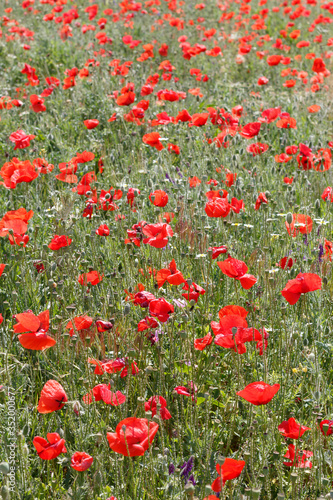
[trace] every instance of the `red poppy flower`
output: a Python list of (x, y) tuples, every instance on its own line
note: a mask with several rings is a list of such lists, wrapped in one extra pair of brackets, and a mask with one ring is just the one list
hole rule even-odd
[(30, 141), (34, 139), (37, 136), (33, 135), (28, 135), (22, 130), (16, 130), (18, 131), (12, 133), (9, 138), (11, 142), (15, 143), (15, 147), (14, 150), (18, 149), (22, 149), (26, 148), (30, 146)]
[(294, 262), (292, 258), (284, 257), (280, 260), (279, 265), (279, 267), (283, 269), (287, 269), (285, 268), (291, 269), (292, 265), (293, 267)]
[[(135, 100), (135, 93), (131, 91), (126, 91), (128, 92), (123, 93), (117, 97), (116, 101), (117, 105), (122, 106), (128, 106), (132, 104)], [(148, 95), (146, 94), (140, 94), (143, 95)]]
[(33, 160), (33, 166), (37, 169), (39, 173), (44, 174), (46, 174), (52, 172), (54, 168), (54, 165), (49, 163), (48, 162), (48, 161), (43, 158), (38, 158)]
[(252, 154), (254, 158), (257, 155), (259, 155), (267, 151), (269, 147), (268, 144), (258, 143), (254, 143), (246, 147), (246, 151)]
[(148, 307), (148, 306), (151, 301), (156, 299), (156, 297), (151, 293), (147, 291), (143, 290), (139, 292), (137, 292), (134, 296), (132, 300), (133, 300), (134, 305), (140, 305), (140, 307), (144, 308)]
[(268, 56), (266, 60), (268, 64), (268, 65), (272, 66), (276, 66), (277, 65), (281, 62), (282, 56), (280, 55), (270, 55), (272, 56)]
[(229, 214), (231, 207), (226, 198), (224, 198), (216, 197), (207, 202), (206, 206), (205, 207), (205, 211), (208, 217), (217, 218), (221, 217), (225, 217)]
[(223, 245), (222, 246), (216, 247), (209, 247), (209, 249), (208, 250), (212, 252), (212, 258), (213, 260), (217, 258), (220, 255), (226, 253), (228, 249), (227, 246)]
[(294, 177), (288, 178), (289, 177), (284, 177), (283, 182), (286, 184), (291, 185), (293, 183)]
[(231, 200), (231, 210), (235, 213), (239, 213), (240, 211), (245, 209), (244, 201), (242, 199), (240, 200), (236, 199), (238, 198), (233, 197)]
[(268, 201), (266, 196), (265, 193), (261, 192), (260, 192), (256, 201), (254, 209), (258, 211), (262, 203), (267, 204), (268, 204)]
[(174, 392), (175, 392), (180, 395), (183, 395), (188, 397), (192, 396), (191, 397), (193, 401), (195, 398), (195, 394), (198, 390), (194, 383), (191, 381), (189, 384), (190, 389), (184, 386), (178, 386), (174, 388)]
[(242, 460), (239, 461), (231, 458), (226, 458), (222, 466), (218, 464), (216, 466), (216, 470), (220, 477), (215, 479), (211, 486), (214, 492), (221, 492), (221, 490), (227, 480), (231, 480), (239, 477), (241, 473), (245, 466), (246, 462)]
[(96, 366), (94, 373), (94, 374), (101, 375), (104, 373), (116, 373), (122, 371), (126, 365), (125, 361), (122, 359), (117, 358), (116, 360), (105, 360), (101, 361), (90, 358), (88, 358), (88, 363), (92, 364)]
[(324, 61), (323, 62), (322, 58), (316, 58), (313, 63), (312, 70), (313, 72), (318, 73), (324, 73), (326, 69), (326, 67)]
[(35, 94), (32, 94), (30, 97), (30, 101), (31, 105), (30, 107), (33, 111), (37, 113), (46, 111), (46, 108), (44, 104), (45, 99), (42, 98)]
[(217, 263), (221, 270), (223, 274), (240, 281), (241, 285), (244, 289), (249, 289), (257, 282), (257, 278), (250, 274), (246, 274), (248, 269), (247, 265), (242, 261), (229, 257), (225, 261)]
[[(224, 316), (220, 316), (220, 322), (211, 321), (211, 325), (214, 335), (218, 336), (219, 335), (225, 336), (226, 335), (232, 335), (232, 328), (247, 328), (248, 326), (247, 322), (244, 316), (239, 315), (236, 310), (233, 315), (232, 310)], [(223, 309), (219, 312), (223, 314)], [(238, 306), (230, 306), (235, 308)], [(232, 347), (234, 346), (234, 342), (231, 346)]]
[(169, 152), (178, 155), (180, 154), (180, 149), (178, 145), (172, 143), (168, 143), (167, 146)]
[(29, 183), (38, 177), (39, 171), (29, 160), (21, 161), (14, 157), (11, 161), (4, 163), (4, 164), (0, 171), (0, 175), (4, 180), (4, 182), (0, 182), (8, 189), (16, 189), (17, 184), (25, 182)]
[(23, 313), (18, 314), (14, 316), (18, 323), (14, 325), (14, 333), (19, 333), (18, 339), (20, 343), (24, 348), (32, 350), (43, 350), (53, 346), (57, 343), (53, 338), (47, 335), (49, 327), (49, 309), (36, 316), (30, 310)]
[(263, 85), (267, 85), (269, 81), (269, 79), (267, 77), (263, 76), (261, 77), (259, 77), (258, 82), (257, 80), (258, 85), (263, 86)]
[(82, 286), (87, 286), (89, 282), (92, 286), (96, 285), (101, 282), (104, 276), (104, 274), (100, 274), (96, 271), (91, 271), (87, 273), (83, 273), (83, 274), (79, 276), (78, 281)]
[(304, 450), (304, 451), (297, 450), (297, 455), (295, 452), (295, 446), (294, 444), (290, 444), (289, 446), (288, 444), (288, 450), (286, 454), (285, 453), (284, 457), (292, 461), (288, 462), (283, 462), (285, 466), (289, 467), (306, 468), (312, 468), (312, 463), (308, 460), (307, 459), (313, 456), (313, 452)]
[(179, 121), (184, 122), (188, 122), (192, 120), (192, 116), (190, 115), (186, 109), (183, 109), (185, 110), (180, 111), (176, 117), (175, 119), (175, 123), (178, 123)]
[(311, 113), (316, 113), (320, 111), (321, 109), (322, 108), (318, 105), (312, 105), (308, 107), (308, 112)]
[(55, 235), (52, 240), (50, 244), (48, 246), (50, 249), (55, 251), (60, 249), (61, 248), (66, 247), (71, 245), (72, 241), (72, 239), (64, 235), (58, 236), (60, 235)]
[(105, 224), (103, 224), (99, 226), (99, 228), (94, 232), (98, 235), (103, 236), (108, 236), (110, 234), (110, 230), (108, 226)]
[(40, 458), (44, 460), (51, 460), (58, 457), (62, 453), (67, 453), (67, 450), (65, 446), (65, 440), (60, 437), (58, 433), (47, 433), (47, 440), (37, 435), (33, 440), (33, 444)]
[(164, 248), (168, 242), (168, 238), (173, 236), (173, 231), (170, 225), (161, 223), (155, 224), (146, 224), (142, 229), (143, 234), (148, 237), (143, 240), (143, 243), (151, 246), (157, 248)]
[(125, 456), (143, 456), (152, 443), (159, 428), (159, 425), (155, 422), (141, 418), (129, 417), (118, 423), (115, 433), (107, 433), (107, 438), (110, 447), (114, 452), (119, 453)]
[(234, 315), (242, 317), (242, 318), (246, 318), (248, 314), (248, 311), (241, 306), (233, 305), (228, 305), (219, 310), (219, 318), (221, 319), (226, 316)]
[[(77, 332), (83, 331), (84, 330), (88, 330), (91, 326), (93, 322), (92, 318), (86, 315), (82, 315), (84, 316), (79, 316), (74, 318), (73, 321), (69, 321), (65, 327), (70, 329), (69, 334), (71, 336), (72, 336)], [(75, 328), (74, 330), (74, 326), (75, 324)]]
[(322, 282), (320, 277), (316, 274), (312, 273), (299, 273), (295, 279), (289, 280), (285, 287), (281, 293), (288, 302), (293, 305), (297, 302), (302, 294), (321, 289)]
[(160, 416), (162, 420), (168, 420), (172, 418), (171, 414), (167, 408), (167, 403), (165, 399), (161, 396), (154, 396), (149, 398), (149, 399), (145, 404), (145, 411), (151, 411), (152, 413), (152, 417), (156, 416), (157, 410), (157, 405), (159, 405), (159, 409), (158, 411)]
[(53, 412), (61, 409), (65, 404), (68, 400), (66, 393), (61, 385), (57, 381), (53, 380), (49, 380), (44, 386), (42, 390), (37, 409), (39, 413), (45, 414)]
[[(84, 403), (88, 404), (92, 404), (93, 398), (97, 402), (102, 400), (103, 402), (112, 406), (117, 406), (123, 404), (126, 400), (126, 396), (119, 391), (115, 392), (111, 391), (111, 384), (99, 384), (93, 388), (90, 392), (86, 394), (83, 398)], [(103, 370), (103, 372), (107, 370)]]
[(201, 180), (195, 176), (191, 178), (188, 178), (189, 184), (191, 188), (195, 187), (201, 184)]
[(182, 295), (185, 299), (189, 301), (193, 300), (197, 303), (199, 296), (205, 294), (205, 290), (194, 282), (189, 286), (189, 285), (186, 281), (183, 286), (182, 290), (185, 290), (185, 293), (182, 293)]
[(79, 471), (84, 471), (88, 469), (92, 465), (93, 461), (93, 457), (88, 454), (84, 452), (76, 452), (72, 455), (71, 460), (71, 467), (76, 470)]
[(298, 424), (294, 418), (289, 418), (289, 420), (285, 421), (282, 422), (278, 427), (279, 432), (285, 437), (288, 438), (293, 439), (297, 439), (301, 438), (306, 431), (311, 429), (305, 426)]
[(296, 237), (299, 233), (303, 234), (307, 234), (311, 232), (313, 227), (313, 223), (312, 219), (308, 216), (303, 214), (293, 214), (293, 218), (291, 224), (290, 224), (286, 221), (285, 220), (285, 225), (287, 229), (289, 235), (292, 235), (292, 237)]
[(93, 129), (99, 125), (99, 120), (95, 119), (89, 119), (84, 121), (84, 124), (88, 130)]
[(283, 118), (276, 122), (276, 126), (279, 128), (283, 128), (288, 129), (292, 128), (295, 129), (297, 128), (296, 123), (296, 119), (295, 119), (291, 117), (286, 117), (288, 118)]
[(6, 266), (6, 264), (0, 264), (0, 277), (2, 275), (4, 270)]
[(156, 132), (152, 132), (152, 133), (145, 134), (142, 139), (144, 143), (150, 146), (155, 148), (159, 151), (160, 151), (165, 148), (164, 147), (162, 143), (160, 142), (160, 138), (161, 138), (160, 134)]
[(166, 192), (162, 190), (155, 190), (154, 192), (149, 195), (149, 200), (155, 205), (153, 206), (161, 207), (165, 207), (168, 202), (168, 196)]
[(275, 157), (274, 158), (277, 163), (286, 163), (292, 160), (292, 156), (288, 156), (286, 153), (282, 153), (279, 155), (275, 155)]
[(255, 406), (261, 405), (265, 405), (272, 400), (275, 395), (280, 389), (280, 384), (275, 384), (271, 386), (264, 382), (260, 381), (258, 382), (254, 382), (248, 385), (241, 391), (237, 392), (237, 395), (241, 397), (252, 404), (257, 405)]
[(213, 339), (213, 338), (209, 331), (208, 334), (203, 337), (204, 338), (195, 339), (194, 342), (194, 349), (201, 351), (203, 351), (205, 348), (206, 347), (212, 343)]
[(150, 317), (147, 316), (145, 319), (141, 320), (138, 324), (138, 332), (148, 330), (146, 329), (156, 328), (158, 325), (158, 323), (154, 318)]
[(185, 282), (185, 280), (182, 274), (177, 268), (175, 260), (173, 259), (169, 264), (167, 269), (162, 269), (157, 272), (156, 279), (158, 286), (158, 288), (161, 288), (166, 281), (170, 284), (172, 285), (176, 285), (177, 286)]
[(258, 135), (259, 132), (261, 127), (261, 123), (259, 122), (254, 122), (246, 125), (242, 128), (239, 130), (239, 134), (243, 137), (247, 139), (250, 139), (257, 135)]
[[(321, 431), (324, 436), (328, 436), (332, 434), (333, 434), (333, 420), (330, 420), (326, 419), (322, 421), (321, 421), (319, 425)], [(328, 426), (327, 430), (325, 431), (323, 427), (324, 425)]]
[(332, 187), (329, 187), (329, 186), (325, 188), (321, 196), (321, 198), (325, 201), (330, 201), (332, 204), (333, 200), (333, 191)]
[(161, 299), (155, 299), (149, 302), (149, 311), (151, 315), (151, 316), (156, 317), (159, 321), (163, 323), (167, 321), (169, 319), (169, 315), (173, 313), (174, 311), (174, 306), (168, 302), (163, 298), (159, 298)]
[(209, 116), (209, 113), (196, 113), (192, 115), (191, 120), (189, 123), (189, 127), (194, 127), (192, 126), (200, 127), (206, 124)]

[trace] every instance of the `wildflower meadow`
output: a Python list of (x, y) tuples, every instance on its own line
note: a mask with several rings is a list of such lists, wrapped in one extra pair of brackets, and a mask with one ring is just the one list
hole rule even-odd
[(333, 497), (333, 333), (332, 229), (333, 177), (333, 1), (327, 0), (84, 0), (0, 0), (0, 495), (2, 499), (111, 500), (321, 500)]

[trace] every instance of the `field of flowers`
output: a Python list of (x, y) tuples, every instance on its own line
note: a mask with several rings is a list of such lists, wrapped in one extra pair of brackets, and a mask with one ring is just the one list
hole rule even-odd
[(332, 278), (333, 22), (332, 0), (151, 0), (1, 0), (0, 11), (0, 492), (3, 499), (148, 500), (285, 499), (300, 500), (333, 498), (333, 283)]

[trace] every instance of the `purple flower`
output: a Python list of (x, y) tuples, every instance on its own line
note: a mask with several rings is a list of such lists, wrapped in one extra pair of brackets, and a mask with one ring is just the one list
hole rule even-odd
[(173, 183), (174, 185), (175, 183), (171, 178), (167, 172), (165, 176), (166, 178), (166, 179)]
[(179, 176), (182, 178), (183, 176), (179, 168), (177, 167), (176, 166), (176, 170)]
[(320, 244), (319, 247), (319, 254), (318, 256), (319, 262), (322, 262), (322, 258), (324, 254), (324, 248), (322, 244)]
[(185, 481), (185, 483), (187, 483), (189, 479), (189, 476), (192, 470), (194, 463), (194, 458), (191, 456), (189, 460), (187, 462), (185, 461), (183, 465), (179, 467), (182, 469), (181, 476)]
[(178, 307), (183, 308), (186, 306), (186, 302), (184, 300), (178, 299), (173, 299), (173, 301)]
[(170, 475), (174, 474), (175, 470), (175, 467), (173, 463), (172, 462), (169, 466), (169, 475)]

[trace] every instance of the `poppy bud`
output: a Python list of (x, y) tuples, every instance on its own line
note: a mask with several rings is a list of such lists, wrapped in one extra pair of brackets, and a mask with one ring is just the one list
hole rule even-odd
[(97, 485), (101, 485), (102, 483), (103, 478), (101, 473), (99, 470), (94, 477), (94, 483)]
[(3, 500), (6, 500), (10, 498), (9, 495), (9, 490), (7, 486), (2, 486), (1, 490), (0, 492)]
[(291, 224), (293, 220), (293, 217), (291, 213), (289, 213), (291, 212), (287, 213), (286, 220), (288, 224)]
[(207, 495), (211, 495), (212, 492), (211, 485), (206, 485), (205, 488), (205, 496)]
[(81, 409), (80, 403), (77, 401), (75, 401), (73, 405), (73, 409), (76, 415), (78, 416), (80, 412), (80, 407)]
[(6, 475), (9, 473), (10, 467), (9, 469), (9, 464), (6, 462), (1, 462), (0, 465), (0, 472), (5, 475)]
[(325, 423), (326, 424), (323, 424), (322, 428), (326, 437), (327, 434), (328, 429), (329, 431), (329, 424)]
[(193, 496), (193, 491), (194, 493), (195, 489), (194, 485), (190, 482), (188, 483), (187, 483), (184, 489), (186, 494), (191, 497)]

